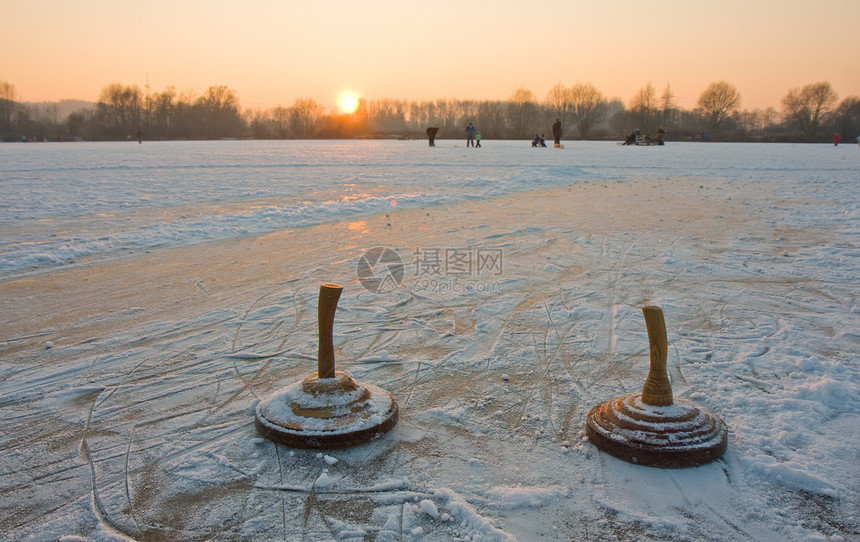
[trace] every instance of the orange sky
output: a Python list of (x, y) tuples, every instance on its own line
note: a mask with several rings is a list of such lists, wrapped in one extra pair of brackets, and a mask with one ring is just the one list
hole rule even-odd
[(144, 87), (148, 77), (152, 92), (171, 86), (201, 94), (209, 85), (226, 85), (236, 91), (244, 108), (289, 105), (298, 97), (313, 97), (332, 110), (342, 92), (350, 91), (368, 99), (388, 97), (416, 100), (452, 97), (463, 99), (505, 99), (522, 85), (543, 99), (552, 85), (591, 82), (606, 95), (627, 101), (650, 81), (660, 94), (669, 84), (681, 108), (693, 108), (701, 92), (713, 81), (727, 80), (742, 94), (742, 109), (777, 107), (789, 88), (827, 80), (841, 97), (860, 94), (860, 58), (856, 45), (860, 6), (859, 0), (832, 0), (821, 3), (804, 0), (725, 0), (720, 2), (617, 0), (610, 2), (555, 0), (517, 1), (497, 0), (345, 1), (323, 0), (151, 0), (147, 1), (87, 0), (0, 0), (4, 47), (0, 60), (0, 80), (14, 84), (21, 101), (70, 99), (96, 100), (102, 87), (113, 82)]

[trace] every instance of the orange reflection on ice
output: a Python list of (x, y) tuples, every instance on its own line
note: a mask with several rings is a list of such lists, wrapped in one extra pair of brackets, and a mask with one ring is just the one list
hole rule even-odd
[(352, 231), (357, 231), (363, 233), (367, 232), (367, 223), (364, 219), (359, 221), (354, 222), (347, 224), (347, 228)]
[(370, 197), (370, 194), (362, 193), (357, 193), (355, 194), (343, 194), (339, 196), (339, 201), (352, 201), (364, 198)]

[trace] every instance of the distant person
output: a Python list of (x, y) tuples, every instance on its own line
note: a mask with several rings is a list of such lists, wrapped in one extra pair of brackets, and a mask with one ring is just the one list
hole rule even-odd
[(560, 145), (560, 141), (562, 133), (562, 126), (560, 120), (556, 119), (552, 126), (552, 131), (554, 139), (554, 147), (559, 149)]
[(534, 138), (532, 141), (532, 147), (539, 147), (540, 143), (540, 135), (536, 133)]
[(840, 134), (837, 131), (832, 138), (834, 146), (838, 146), (839, 143), (841, 138)]
[(142, 130), (139, 128), (137, 131), (137, 136), (139, 144), (143, 143), (142, 142)]
[(475, 138), (475, 147), (480, 149), (481, 145), (481, 141), (482, 137), (480, 133), (480, 131), (476, 131)]
[(545, 138), (544, 134), (541, 134), (540, 136), (539, 143), (540, 147), (546, 147)]
[(664, 139), (664, 135), (667, 131), (662, 127), (660, 127), (657, 131), (657, 135), (655, 139), (657, 145), (665, 145)]
[(474, 125), (470, 122), (466, 128), (467, 142), (467, 147), (474, 146), (474, 137), (476, 130)]
[(624, 144), (627, 145), (631, 145), (635, 144), (637, 140), (640, 133), (639, 129), (637, 128), (632, 131), (627, 137)]
[(435, 127), (430, 127), (426, 129), (426, 134), (428, 135), (429, 141), (429, 146), (431, 147), (435, 147), (435, 138), (439, 128)]

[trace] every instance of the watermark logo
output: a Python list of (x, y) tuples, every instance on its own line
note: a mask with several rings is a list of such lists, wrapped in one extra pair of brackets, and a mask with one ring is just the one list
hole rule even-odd
[(491, 282), (486, 279), (501, 276), (503, 271), (503, 249), (458, 247), (438, 248), (416, 247), (412, 254), (413, 259), (407, 267), (395, 250), (385, 247), (378, 247), (369, 250), (360, 257), (357, 268), (358, 278), (364, 288), (373, 293), (387, 293), (399, 288), (403, 283), (407, 270), (411, 271), (413, 282), (406, 285), (415, 292), (459, 293), (501, 292), (501, 282)]
[(476, 277), (501, 276), (503, 269), (502, 249), (486, 248), (427, 248), (417, 247), (413, 253), (414, 258), (413, 262), (414, 275), (418, 277), (441, 276), (469, 276)]
[(357, 277), (364, 288), (373, 293), (388, 293), (398, 288), (404, 279), (404, 264), (397, 252), (388, 247), (376, 247), (367, 251), (359, 258), (357, 266)]

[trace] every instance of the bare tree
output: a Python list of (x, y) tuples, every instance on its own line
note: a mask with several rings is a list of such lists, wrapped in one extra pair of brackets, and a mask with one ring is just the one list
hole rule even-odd
[(276, 136), (280, 138), (284, 138), (288, 137), (290, 129), (290, 109), (282, 106), (276, 106), (269, 112), (275, 133)]
[(450, 120), (449, 104), (447, 99), (442, 98), (435, 101), (433, 111), (434, 113), (432, 122), (443, 125), (449, 124)]
[(572, 103), (571, 90), (559, 82), (549, 90), (546, 96), (545, 101), (547, 108), (554, 112), (556, 118), (558, 118), (562, 124), (562, 131), (567, 124), (566, 119)]
[(59, 105), (56, 103), (46, 103), (36, 107), (34, 113), (40, 123), (56, 128), (60, 123), (60, 118)]
[(481, 129), (478, 119), (479, 111), (479, 102), (472, 100), (464, 100), (459, 102), (460, 118), (461, 124), (471, 121), (476, 122), (476, 128)]
[(702, 93), (699, 98), (698, 103), (699, 112), (712, 133), (718, 133), (723, 123), (733, 112), (737, 110), (741, 102), (741, 95), (735, 87), (726, 81), (719, 81), (710, 84)]
[(250, 128), (251, 137), (255, 139), (271, 139), (274, 134), (274, 124), (272, 120), (272, 112), (269, 110), (264, 110), (257, 108), (246, 108), (243, 112), (243, 117)]
[(679, 113), (675, 99), (676, 98), (671, 89), (670, 84), (667, 84), (666, 88), (660, 99), (660, 104), (659, 125), (664, 126), (670, 123), (675, 124)]
[(0, 134), (11, 129), (14, 114), (17, 104), (16, 102), (17, 96), (16, 90), (14, 85), (5, 81), (0, 80)]
[(534, 93), (523, 86), (516, 89), (509, 99), (509, 113), (513, 128), (513, 136), (519, 138), (526, 137), (530, 137), (531, 126), (530, 125), (534, 112), (536, 101)]
[(177, 120), (176, 127), (176, 135), (184, 137), (194, 137), (197, 129), (197, 116), (195, 110), (195, 100), (196, 102), (195, 92), (191, 89), (186, 88), (176, 95), (175, 108), (175, 115)]
[(421, 103), (425, 117), (425, 122), (429, 124), (437, 125), (444, 124), (444, 121), (441, 117), (437, 111), (437, 107), (436, 102), (432, 101), (425, 101)]
[(93, 119), (95, 112), (89, 109), (81, 108), (69, 114), (65, 121), (65, 128), (71, 137), (82, 137), (89, 134), (86, 133), (87, 128), (93, 126)]
[(745, 110), (737, 115), (738, 124), (746, 131), (750, 133), (761, 133), (772, 128), (776, 125), (778, 118), (777, 111), (772, 107), (764, 109), (756, 109), (751, 111)]
[(397, 133), (407, 131), (406, 117), (407, 105), (404, 100), (386, 98), (377, 100), (373, 100), (368, 103), (368, 109), (370, 116), (370, 123), (374, 132), (380, 132)]
[(307, 138), (313, 135), (318, 124), (325, 111), (324, 107), (311, 98), (300, 98), (295, 100), (289, 112), (289, 124), (295, 136), (302, 139)]
[(477, 104), (477, 114), (476, 112), (477, 125), (485, 137), (494, 138), (500, 138), (505, 136), (505, 126), (504, 103), (501, 101), (484, 101)]
[(640, 88), (631, 100), (629, 109), (632, 117), (639, 125), (644, 133), (648, 134), (654, 126), (657, 116), (658, 108), (655, 89), (650, 82), (645, 87)]
[(860, 133), (860, 97), (854, 96), (850, 96), (845, 98), (833, 112), (830, 116), (832, 117), (832, 123), (835, 129), (845, 136), (853, 136)]
[(213, 138), (232, 137), (240, 135), (245, 123), (240, 113), (239, 100), (234, 91), (223, 85), (209, 86), (205, 93), (195, 102), (195, 108), (200, 116), (200, 120), (205, 137)]
[(153, 94), (148, 96), (150, 112), (150, 122), (149, 129), (153, 132), (150, 136), (157, 137), (173, 137), (177, 127), (176, 110), (176, 91), (174, 87), (168, 87), (162, 92)]
[(605, 117), (608, 103), (604, 95), (595, 87), (590, 83), (576, 83), (570, 90), (570, 96), (572, 116), (582, 139), (586, 139), (593, 127)]
[(426, 106), (426, 102), (410, 102), (408, 105), (408, 121), (417, 129), (423, 131), (423, 128), (429, 126), (430, 121), (428, 109)]
[(817, 136), (822, 115), (831, 111), (839, 98), (828, 81), (806, 85), (801, 88), (791, 88), (782, 101), (785, 114), (787, 120), (792, 120), (798, 123), (806, 136), (813, 139)]
[(114, 137), (121, 136), (128, 136), (136, 132), (140, 127), (140, 115), (143, 103), (141, 89), (137, 86), (124, 86), (118, 83), (108, 85), (102, 89), (97, 106), (103, 126), (107, 134)]

